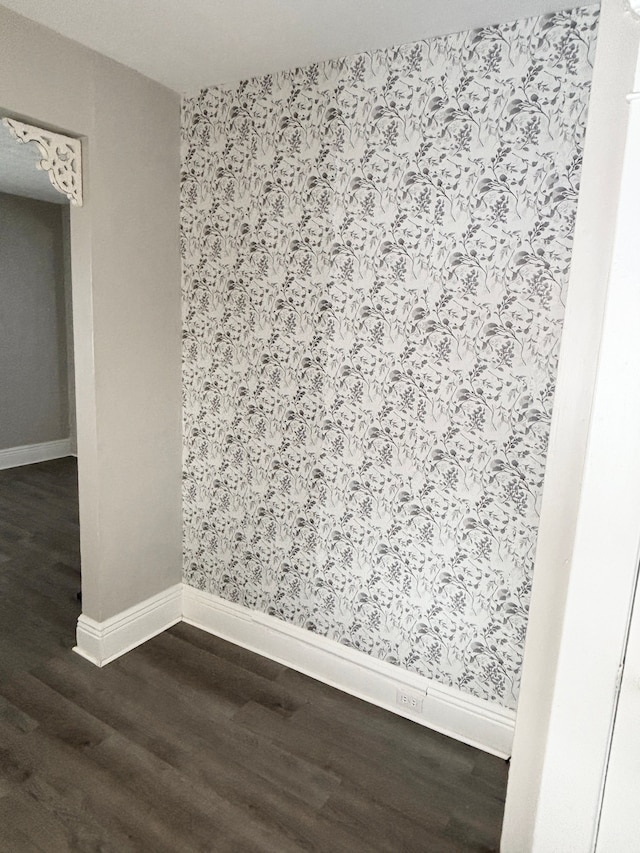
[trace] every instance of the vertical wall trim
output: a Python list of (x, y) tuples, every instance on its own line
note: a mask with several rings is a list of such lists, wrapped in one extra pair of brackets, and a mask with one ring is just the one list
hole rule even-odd
[(640, 354), (636, 324), (638, 301), (637, 215), (627, 193), (640, 197), (636, 182), (628, 189), (627, 155), (637, 159), (637, 144), (630, 148), (628, 93), (634, 86), (640, 42), (640, 25), (623, 0), (603, 0), (593, 81), (570, 283), (544, 492), (520, 698), (502, 836), (501, 853), (562, 851), (568, 853), (592, 851), (625, 625), (638, 551), (637, 532), (640, 513)]

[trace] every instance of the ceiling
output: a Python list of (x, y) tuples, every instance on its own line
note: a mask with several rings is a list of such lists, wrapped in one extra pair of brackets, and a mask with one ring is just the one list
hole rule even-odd
[(584, 5), (591, 1), (561, 0), (1, 0), (3, 5), (136, 70), (178, 92), (190, 92), (216, 83), (227, 82), (377, 48), (387, 47), (438, 35)]

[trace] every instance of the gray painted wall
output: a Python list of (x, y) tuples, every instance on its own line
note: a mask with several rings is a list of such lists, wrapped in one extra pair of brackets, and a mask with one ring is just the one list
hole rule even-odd
[(67, 215), (67, 208), (45, 202), (0, 193), (0, 449), (69, 438), (69, 408), (67, 336), (67, 311), (64, 280), (63, 217)]
[(70, 209), (71, 249), (83, 601), (83, 614), (100, 622), (181, 581), (181, 439), (179, 195), (179, 96), (147, 78), (0, 7), (0, 109), (31, 123), (83, 138), (84, 207)]

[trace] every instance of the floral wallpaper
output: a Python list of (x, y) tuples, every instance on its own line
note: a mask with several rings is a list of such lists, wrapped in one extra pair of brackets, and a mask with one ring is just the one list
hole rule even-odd
[(550, 419), (577, 200), (598, 10), (591, 7), (433, 39), (210, 89), (184, 99), (182, 185), (185, 579), (188, 584), (269, 614), (467, 692), (513, 708), (517, 700)]

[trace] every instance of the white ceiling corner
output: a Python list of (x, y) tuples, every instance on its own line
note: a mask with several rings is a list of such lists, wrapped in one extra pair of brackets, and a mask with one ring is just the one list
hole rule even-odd
[(179, 92), (193, 91), (213, 84), (232, 81), (372, 49), (387, 47), (433, 36), (589, 4), (590, 0), (489, 0), (215, 0), (35, 0), (1, 0), (4, 6), (114, 59)]

